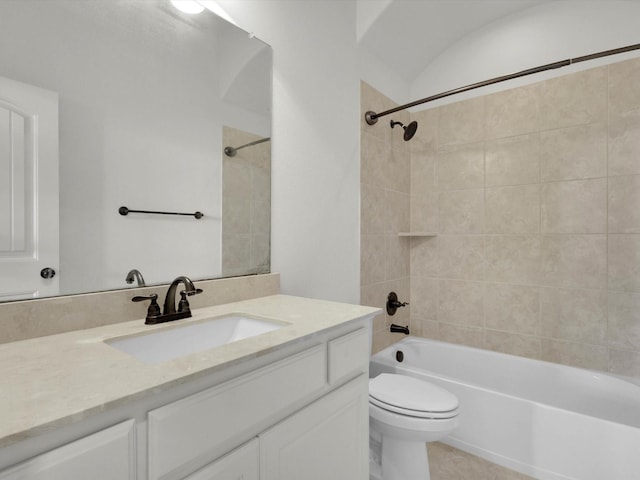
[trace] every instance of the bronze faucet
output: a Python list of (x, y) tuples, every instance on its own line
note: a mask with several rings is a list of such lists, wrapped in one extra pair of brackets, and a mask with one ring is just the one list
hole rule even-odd
[[(187, 297), (202, 293), (203, 290), (195, 287), (192, 281), (187, 276), (178, 276), (169, 286), (165, 299), (162, 313), (160, 313), (160, 309), (157, 303), (157, 294), (152, 294), (148, 296), (137, 296), (132, 298), (132, 301), (137, 302), (147, 300), (152, 300), (148, 309), (145, 324), (154, 324), (166, 322), (192, 317)], [(185, 290), (180, 291), (181, 298), (176, 311), (175, 303), (177, 288), (180, 283), (184, 284)]]

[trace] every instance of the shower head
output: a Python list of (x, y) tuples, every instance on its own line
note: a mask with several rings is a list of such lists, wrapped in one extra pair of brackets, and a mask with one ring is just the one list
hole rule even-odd
[(266, 137), (266, 138), (261, 139), (233, 148), (235, 147), (228, 146), (224, 148), (224, 152), (228, 157), (232, 157), (236, 156), (237, 151), (246, 147), (252, 146), (269, 141), (270, 141), (270, 137)]
[(390, 125), (393, 129), (396, 125), (400, 125), (404, 129), (404, 133), (403, 137), (405, 141), (410, 140), (415, 134), (417, 130), (418, 125), (416, 121), (412, 121), (406, 126), (399, 122), (391, 120)]

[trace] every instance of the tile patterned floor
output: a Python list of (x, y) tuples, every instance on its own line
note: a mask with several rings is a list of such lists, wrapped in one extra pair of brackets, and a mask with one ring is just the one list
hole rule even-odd
[(498, 465), (478, 457), (438, 442), (428, 443), (428, 448), (431, 476), (431, 480), (534, 480), (533, 478)]

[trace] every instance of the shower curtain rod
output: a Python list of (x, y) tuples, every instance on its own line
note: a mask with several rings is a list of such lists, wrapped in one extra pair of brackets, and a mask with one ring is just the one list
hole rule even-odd
[(267, 138), (260, 139), (235, 148), (230, 146), (225, 147), (224, 149), (224, 153), (228, 156), (232, 157), (236, 155), (237, 150), (239, 150), (243, 148), (256, 145), (270, 140), (270, 137), (265, 137)]
[(547, 64), (533, 68), (479, 82), (447, 91), (434, 95), (403, 105), (378, 113), (371, 111), (367, 111), (365, 115), (366, 122), (370, 125), (374, 125), (380, 117), (425, 103), (490, 85), (513, 79), (562, 67), (607, 56), (614, 55), (640, 49), (640, 44), (635, 44), (629, 46), (603, 51), (597, 53), (559, 61)]

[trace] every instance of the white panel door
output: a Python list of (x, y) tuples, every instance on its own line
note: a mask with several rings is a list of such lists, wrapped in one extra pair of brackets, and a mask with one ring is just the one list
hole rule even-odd
[(58, 293), (59, 248), (58, 193), (58, 97), (57, 93), (6, 78), (0, 77), (0, 301), (54, 295)]

